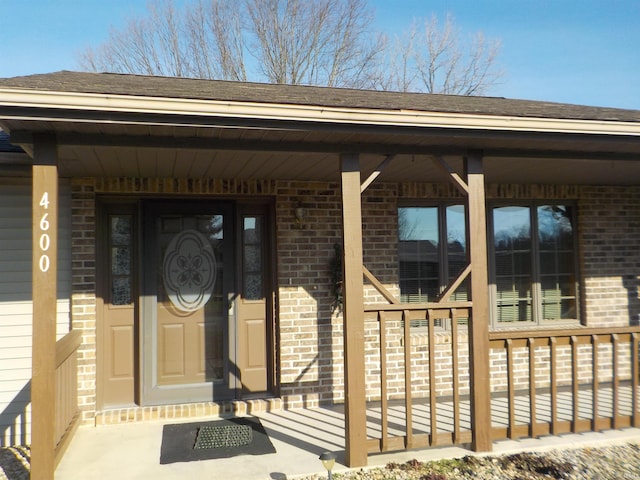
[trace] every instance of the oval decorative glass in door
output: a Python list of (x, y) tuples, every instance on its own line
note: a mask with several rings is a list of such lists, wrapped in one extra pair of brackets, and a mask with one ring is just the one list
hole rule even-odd
[(215, 285), (216, 275), (216, 262), (213, 250), (207, 238), (197, 230), (186, 230), (175, 235), (168, 245), (164, 255), (163, 268), (163, 282), (170, 301), (178, 310), (185, 312), (193, 312), (203, 307), (210, 299)]

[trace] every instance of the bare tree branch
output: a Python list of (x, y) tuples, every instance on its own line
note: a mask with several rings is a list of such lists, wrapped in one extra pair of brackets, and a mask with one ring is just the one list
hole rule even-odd
[(205, 3), (201, 0), (192, 6), (186, 6), (184, 19), (185, 29), (184, 35), (189, 46), (188, 56), (192, 61), (193, 67), (189, 76), (201, 78), (215, 78), (229, 80), (246, 81), (247, 77), (244, 62), (244, 43), (239, 10), (233, 2), (221, 0), (211, 0)]
[(447, 16), (443, 26), (439, 27), (436, 16), (424, 21), (423, 32), (415, 52), (415, 63), (422, 83), (421, 87), (428, 92), (464, 95), (481, 94), (494, 85), (501, 75), (495, 64), (500, 43), (495, 42), (488, 44), (482, 33), (476, 34), (476, 40), (467, 45), (461, 43), (461, 35), (454, 25), (451, 17)]
[(368, 72), (381, 49), (380, 42), (370, 42), (368, 28), (372, 17), (363, 0), (248, 0), (246, 4), (250, 23), (248, 29), (251, 33), (253, 42), (251, 51), (259, 64), (263, 75), (272, 83), (297, 83), (336, 86), (363, 86), (368, 80)]
[(87, 70), (247, 81), (266, 81), (272, 83), (300, 84), (468, 95), (480, 95), (495, 84), (502, 73), (495, 67), (500, 47), (499, 42), (487, 40), (481, 32), (465, 43), (449, 15), (441, 26), (436, 17), (414, 22), (407, 32), (388, 41), (383, 34), (370, 31), (374, 18), (366, 0), (191, 0), (178, 9), (175, 0), (149, 0), (146, 17), (130, 19), (122, 29), (112, 28), (107, 41), (100, 46), (82, 51), (79, 60), (80, 67)]
[(386, 56), (387, 62), (385, 66), (389, 73), (384, 81), (378, 80), (376, 87), (389, 90), (410, 91), (464, 95), (481, 95), (496, 84), (502, 75), (496, 64), (501, 44), (496, 41), (488, 41), (480, 31), (470, 42), (463, 42), (463, 38), (455, 26), (451, 16), (447, 16), (444, 22), (441, 26), (435, 16), (424, 20), (415, 20), (409, 32), (389, 46)]

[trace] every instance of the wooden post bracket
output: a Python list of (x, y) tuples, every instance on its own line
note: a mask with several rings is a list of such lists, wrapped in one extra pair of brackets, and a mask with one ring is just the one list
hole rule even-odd
[(438, 155), (433, 158), (433, 159), (436, 166), (443, 172), (448, 176), (451, 181), (462, 194), (467, 195), (469, 194), (469, 187), (467, 183), (461, 178), (459, 174), (452, 169), (442, 156)]
[(378, 279), (363, 265), (363, 275), (389, 303), (394, 304), (399, 304), (401, 303), (394, 295), (390, 293)]
[(384, 159), (365, 181), (361, 185), (361, 193), (363, 193), (377, 178), (384, 170), (388, 166), (395, 156), (396, 155), (386, 155), (385, 159)]

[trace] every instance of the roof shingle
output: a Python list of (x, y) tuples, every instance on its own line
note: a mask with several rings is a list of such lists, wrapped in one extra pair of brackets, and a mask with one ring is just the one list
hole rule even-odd
[(0, 79), (0, 88), (9, 88), (76, 93), (115, 95), (127, 95), (229, 102), (250, 102), (314, 106), (340, 108), (386, 110), (406, 110), (460, 114), (607, 121), (640, 122), (640, 111), (621, 109), (583, 106), (539, 101), (517, 100), (494, 97), (464, 96), (434, 94), (390, 92), (295, 85), (285, 85), (267, 84), (125, 74), (60, 71), (53, 73)]

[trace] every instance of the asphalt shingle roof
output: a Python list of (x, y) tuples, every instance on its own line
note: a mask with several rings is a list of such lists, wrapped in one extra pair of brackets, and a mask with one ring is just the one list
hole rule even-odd
[(494, 97), (462, 96), (418, 93), (407, 93), (291, 85), (266, 84), (124, 74), (61, 71), (53, 73), (0, 79), (0, 88), (12, 88), (59, 92), (126, 95), (236, 102), (252, 102), (360, 109), (401, 110), (503, 116), (608, 121), (640, 122), (640, 110), (631, 110), (583, 106), (539, 101), (517, 100)]

